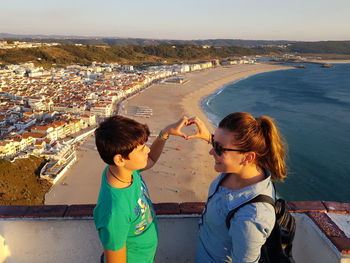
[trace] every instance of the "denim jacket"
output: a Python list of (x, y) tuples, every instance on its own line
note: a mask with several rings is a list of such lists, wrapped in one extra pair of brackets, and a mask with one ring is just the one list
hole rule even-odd
[(239, 209), (231, 219), (231, 225), (228, 231), (225, 222), (227, 214), (233, 209), (261, 194), (267, 195), (273, 197), (274, 191), (272, 183), (270, 179), (270, 172), (265, 169), (266, 179), (257, 183), (238, 190), (232, 190), (218, 185), (226, 174), (220, 174), (212, 183), (209, 189), (209, 197), (206, 204), (206, 208), (199, 223), (199, 233), (196, 252), (196, 263), (228, 262), (239, 263), (251, 263), (258, 262), (260, 257), (260, 249), (273, 229), (275, 221), (275, 213), (274, 209), (270, 204), (264, 203), (256, 203), (248, 204)]

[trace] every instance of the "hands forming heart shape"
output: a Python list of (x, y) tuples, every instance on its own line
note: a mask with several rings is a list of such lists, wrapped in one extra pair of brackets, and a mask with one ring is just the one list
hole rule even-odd
[[(163, 133), (168, 133), (166, 134), (180, 136), (186, 139), (199, 138), (207, 141), (210, 140), (211, 134), (205, 125), (202, 120), (201, 120), (197, 117), (187, 118), (189, 117), (184, 116), (184, 117), (179, 120), (179, 121), (168, 126), (163, 130)], [(192, 126), (190, 125), (195, 125), (197, 129), (197, 131), (193, 134), (185, 134), (181, 129), (185, 126)]]

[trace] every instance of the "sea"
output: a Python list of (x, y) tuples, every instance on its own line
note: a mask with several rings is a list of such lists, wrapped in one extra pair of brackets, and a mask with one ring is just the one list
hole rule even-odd
[(289, 201), (308, 201), (315, 200), (345, 202), (350, 203), (350, 63), (335, 63), (333, 68), (323, 68), (320, 64), (304, 63), (305, 68), (296, 68), (262, 73), (248, 77), (222, 87), (202, 101), (202, 107), (213, 124), (217, 126), (220, 120), (230, 113), (242, 111), (251, 113), (255, 117), (266, 115), (274, 118), (288, 146), (288, 177), (284, 182), (276, 184), (277, 192), (279, 196)]

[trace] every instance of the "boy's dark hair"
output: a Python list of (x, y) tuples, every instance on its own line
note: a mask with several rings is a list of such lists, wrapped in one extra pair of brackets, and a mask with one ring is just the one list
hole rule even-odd
[(99, 126), (95, 131), (95, 140), (98, 152), (99, 152), (100, 156), (104, 162), (110, 165), (114, 165), (113, 159), (116, 154), (120, 154), (123, 158), (128, 159), (128, 155), (138, 146), (146, 143), (150, 134), (149, 128), (146, 124), (142, 124), (124, 116), (117, 115), (108, 118), (102, 122)]

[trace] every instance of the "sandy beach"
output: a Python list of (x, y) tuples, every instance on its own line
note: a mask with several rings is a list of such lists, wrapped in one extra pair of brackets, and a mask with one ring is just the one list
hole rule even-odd
[[(123, 114), (149, 126), (151, 133), (156, 134), (167, 125), (176, 121), (182, 116), (199, 116), (214, 132), (214, 127), (208, 120), (202, 110), (200, 104), (201, 100), (222, 86), (250, 75), (274, 70), (290, 68), (285, 66), (262, 64), (238, 65), (224, 67), (220, 67), (203, 71), (183, 74), (182, 77), (188, 81), (184, 84), (162, 83), (153, 85), (136, 96), (125, 101)], [(209, 144), (197, 139), (188, 140), (178, 137), (170, 137), (157, 164), (150, 170), (143, 172), (143, 178), (147, 183), (153, 203), (166, 202), (187, 202), (206, 201), (207, 191), (210, 183), (217, 175), (213, 168), (213, 160), (208, 153), (211, 148)], [(78, 150), (78, 161), (67, 173), (63, 179), (54, 186), (46, 196), (45, 204), (92, 204), (96, 202), (100, 185), (101, 173), (105, 165), (100, 159), (94, 145), (94, 139), (92, 135)], [(139, 106), (147, 106), (153, 110), (153, 114), (150, 118), (132, 117)], [(195, 132), (194, 127), (189, 127), (183, 130), (188, 134)], [(154, 137), (151, 137), (149, 141), (153, 141)]]

